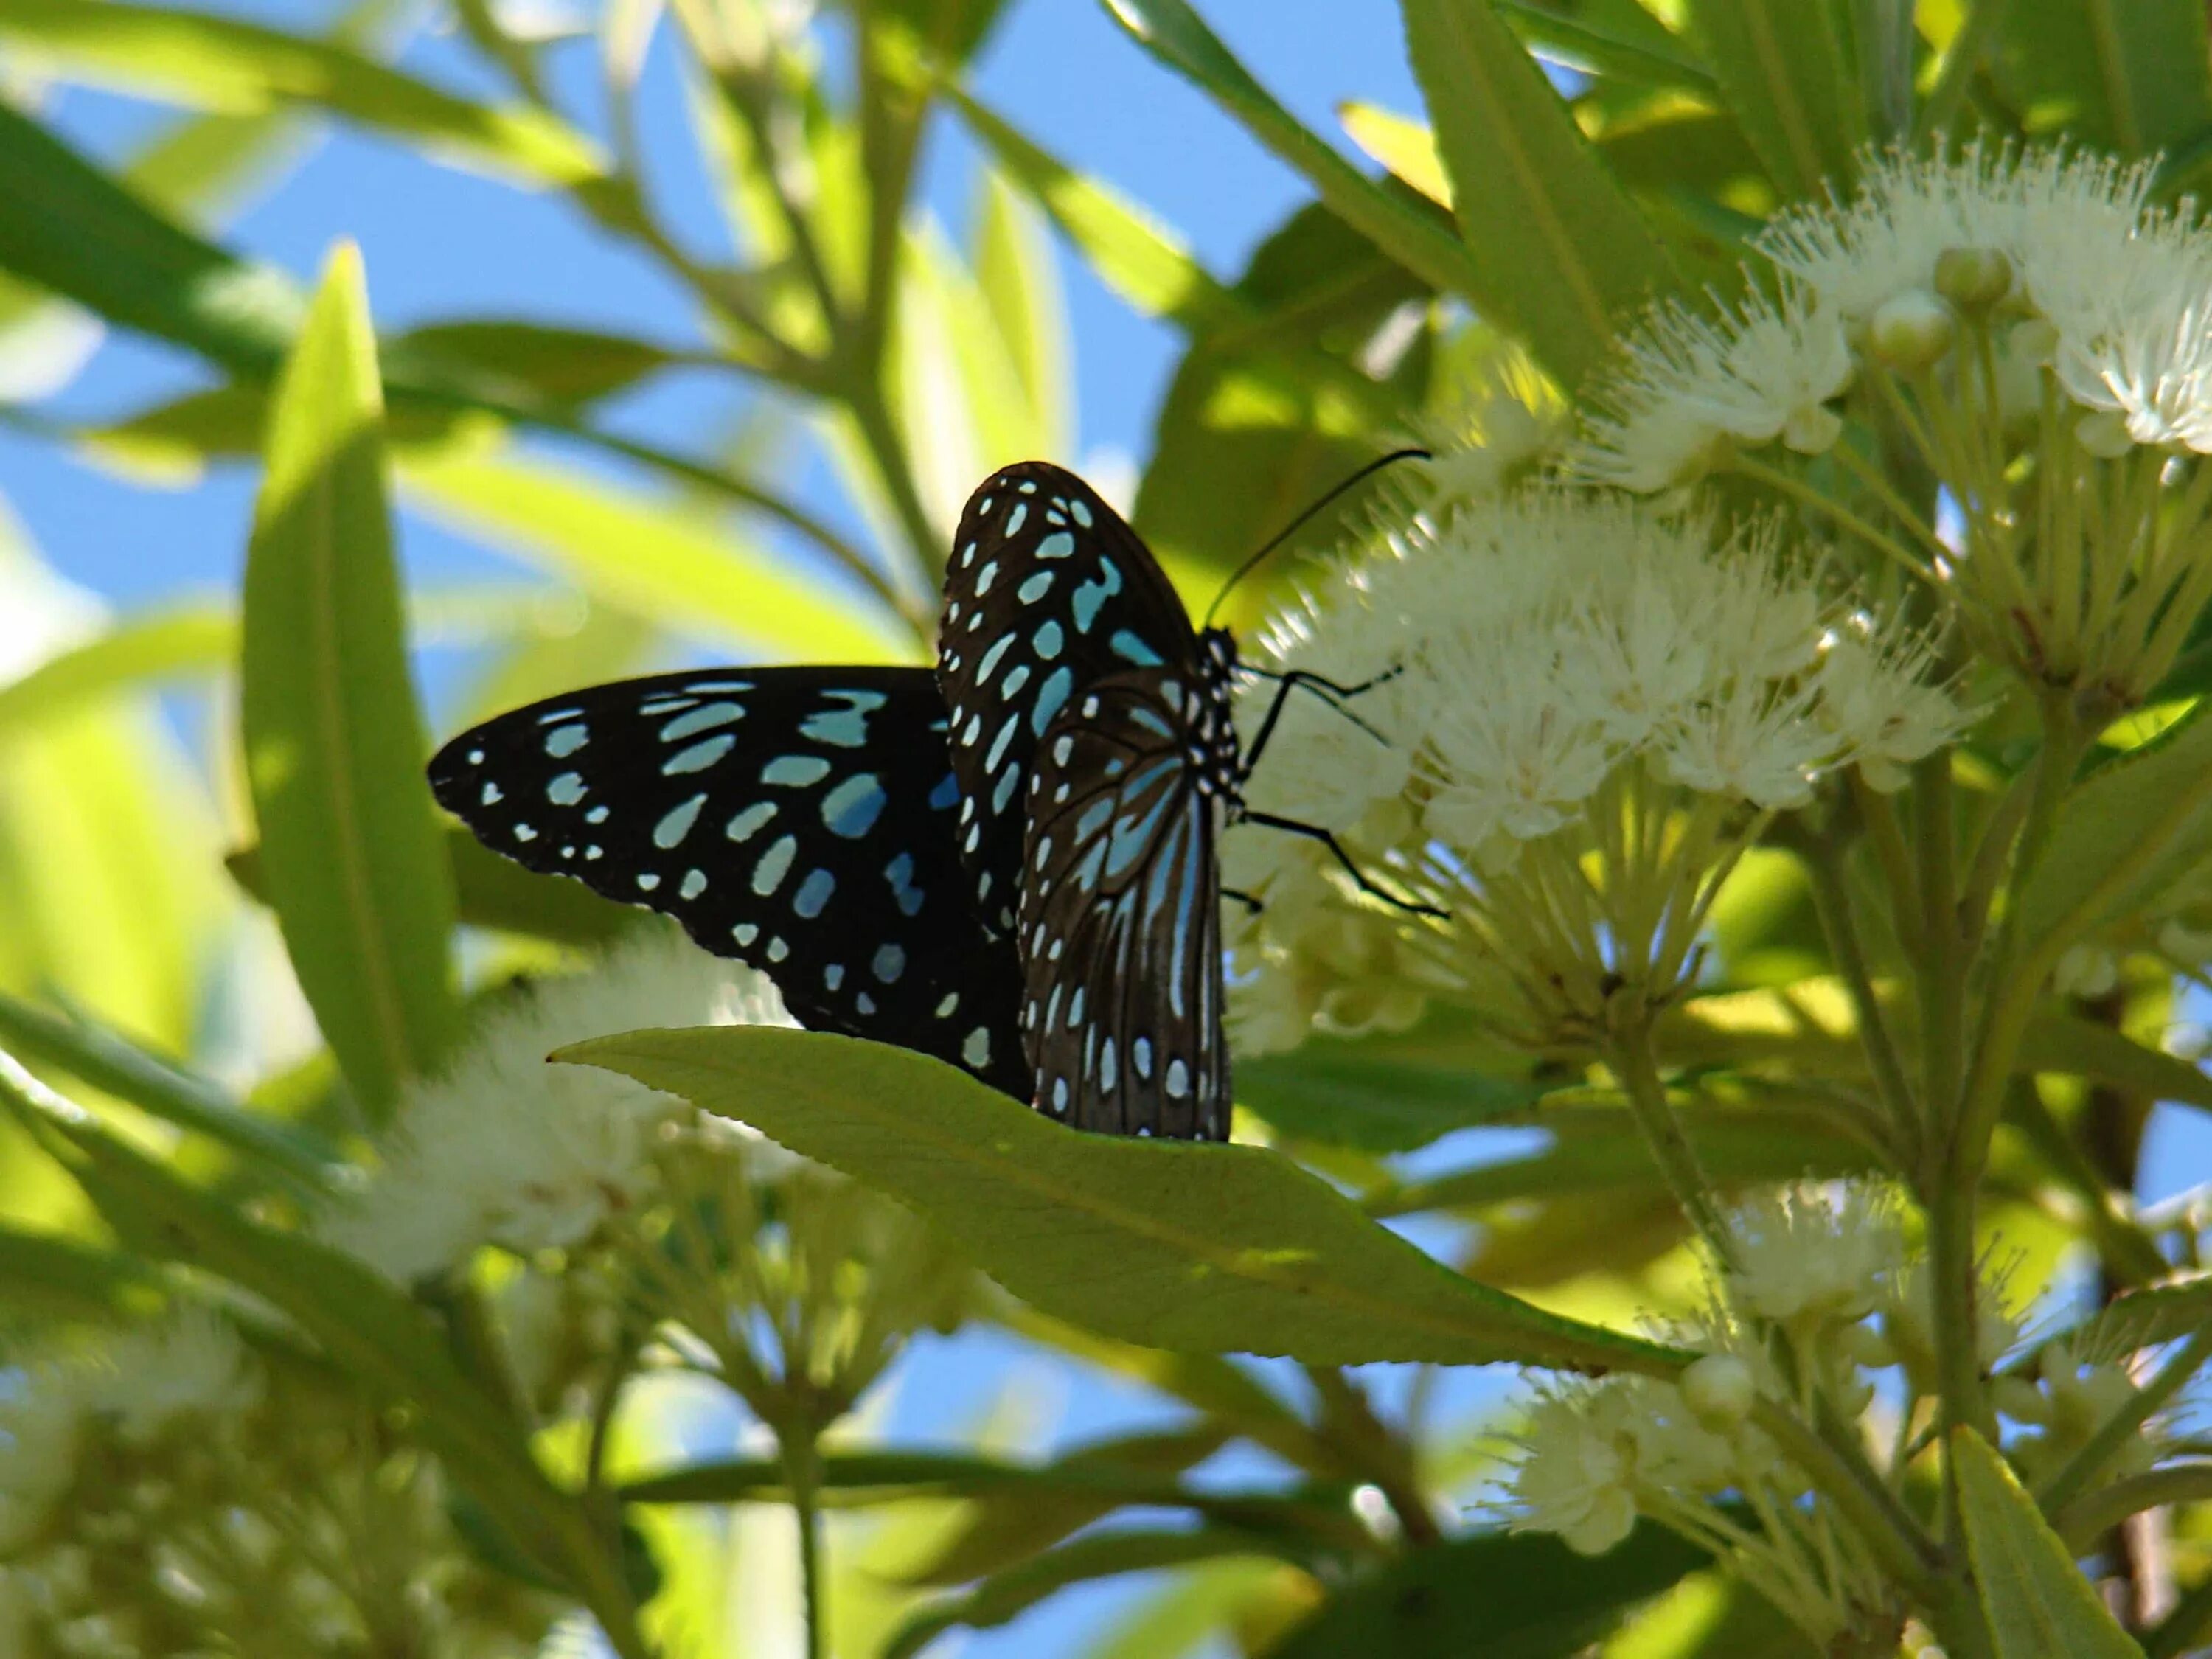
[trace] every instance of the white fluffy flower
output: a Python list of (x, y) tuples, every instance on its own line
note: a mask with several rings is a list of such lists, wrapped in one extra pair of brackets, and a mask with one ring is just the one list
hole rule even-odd
[(449, 1269), (488, 1242), (524, 1254), (578, 1243), (610, 1215), (635, 1202), (650, 1176), (648, 1156), (658, 1127), (683, 1108), (676, 1099), (601, 1069), (546, 1064), (554, 1048), (635, 1029), (790, 1022), (770, 984), (752, 971), (707, 955), (674, 934), (657, 931), (576, 975), (538, 982), (484, 1019), (472, 1042), (441, 1077), (409, 1087), (384, 1152), (384, 1167), (360, 1197), (325, 1214), (319, 1229), (325, 1239), (402, 1281)]
[(1778, 217), (1755, 243), (1767, 257), (1850, 319), (1864, 320), (1896, 298), (1941, 287), (1939, 266), (1947, 254), (1972, 253), (1985, 266), (2010, 271), (2008, 308), (2034, 315), (2049, 331), (2050, 362), (2067, 394), (2087, 409), (2113, 416), (2113, 441), (2212, 453), (2212, 242), (2190, 210), (2156, 213), (2146, 208), (2153, 167), (2056, 149), (1973, 148), (1928, 160), (1890, 154), (1875, 162), (1851, 200), (1800, 208)]
[(1853, 1182), (1791, 1189), (1760, 1196), (1744, 1205), (1731, 1219), (1738, 1259), (1727, 1275), (1729, 1300), (1738, 1312), (1782, 1322), (1850, 1323), (1873, 1311), (1904, 1259), (1897, 1202), (1887, 1190)]
[(229, 1321), (204, 1309), (188, 1309), (165, 1323), (129, 1331), (114, 1340), (86, 1374), (84, 1393), (86, 1408), (112, 1422), (118, 1433), (128, 1444), (144, 1445), (182, 1418), (225, 1418), (248, 1409), (260, 1400), (264, 1379)]
[(1755, 447), (1779, 439), (1801, 453), (1821, 453), (1835, 441), (1842, 424), (1827, 404), (1848, 387), (1855, 370), (1840, 313), (1811, 289), (1791, 284), (1774, 297), (1755, 291), (1718, 323), (1675, 304), (1656, 309), (1625, 343), (1620, 369), (1601, 390), (1576, 465), (1588, 477), (1640, 493), (1651, 493), (1690, 481), (1702, 470), (1717, 441), (1728, 438)]
[(1510, 1489), (1520, 1509), (1513, 1530), (1553, 1532), (1578, 1554), (1601, 1555), (1626, 1537), (1636, 1521), (1636, 1439), (1619, 1390), (1600, 1388), (1550, 1394), (1537, 1401), (1521, 1437), (1524, 1454), (1514, 1466)]

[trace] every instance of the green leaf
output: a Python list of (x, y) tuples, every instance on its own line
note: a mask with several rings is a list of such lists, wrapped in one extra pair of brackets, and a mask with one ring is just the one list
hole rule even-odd
[(245, 576), (241, 693), (242, 739), (269, 892), (302, 990), (364, 1109), (380, 1118), (404, 1079), (428, 1072), (440, 1058), (456, 1026), (447, 947), (455, 910), (453, 878), (422, 771), (428, 749), (412, 688), (385, 489), (381, 398), (359, 254), (340, 246), (273, 398), (266, 467)]
[(514, 453), (416, 453), (401, 458), (400, 481), (410, 502), (429, 516), (517, 555), (596, 595), (688, 635), (713, 635), (786, 659), (882, 661), (911, 658), (913, 635), (875, 604), (831, 590), (748, 544), (719, 519), (709, 530), (678, 503)]
[(1269, 1653), (1270, 1659), (1335, 1659), (1355, 1654), (1390, 1656), (1390, 1659), (1545, 1659), (1581, 1652), (1604, 1638), (1634, 1606), (1658, 1594), (1709, 1560), (1706, 1553), (1650, 1522), (1643, 1522), (1618, 1547), (1594, 1560), (1577, 1555), (1554, 1537), (1487, 1532), (1407, 1553), (1340, 1589)]
[(1354, 143), (1397, 179), (1427, 198), (1449, 210), (1453, 193), (1431, 131), (1425, 125), (1373, 105), (1352, 100), (1339, 109), (1340, 121)]
[(213, 1083), (148, 1051), (104, 1028), (0, 993), (0, 1048), (66, 1073), (94, 1089), (128, 1103), (180, 1129), (202, 1134), (284, 1176), (303, 1193), (322, 1192), (337, 1158), (308, 1130), (250, 1111)]
[(1840, 189), (1855, 176), (1853, 153), (1869, 137), (1855, 70), (1830, 0), (1689, 0), (1688, 21), (1725, 93), (1728, 106), (1784, 197), (1817, 196), (1826, 180)]
[(54, 1234), (27, 1231), (0, 1223), (0, 1315), (106, 1323), (147, 1317), (159, 1310), (163, 1299), (162, 1288), (143, 1263), (129, 1255)]
[[(1355, 365), (1406, 305), (1427, 298), (1427, 288), (1322, 206), (1310, 204), (1295, 212), (1259, 248), (1234, 291), (1243, 315), (1236, 321), (1195, 332), (1162, 405), (1133, 516), (1136, 527), (1171, 567), (1182, 560), (1209, 586), (1377, 453), (1375, 434), (1417, 405), (1428, 385), (1427, 330), (1391, 338), (1394, 354), (1367, 370)], [(1355, 491), (1301, 527), (1285, 551), (1329, 550), (1357, 525), (1367, 495)]]
[(288, 348), (303, 311), (302, 297), (290, 278), (270, 268), (249, 264), (174, 224), (4, 101), (0, 101), (0, 266), (85, 307), (113, 323), (184, 344), (230, 368), (258, 373), (272, 370)]
[(1494, 0), (1494, 9), (1521, 37), (1541, 54), (1596, 75), (1657, 87), (1680, 87), (1707, 93), (1716, 90), (1715, 76), (1690, 46), (1675, 36), (1638, 0)]
[(910, 1051), (820, 1033), (761, 1029), (635, 1033), (577, 1046), (556, 1057), (615, 1070), (750, 1123), (791, 1148), (870, 1182), (933, 1222), (1011, 1291), (1051, 1313), (1133, 1342), (1205, 1352), (1250, 1352), (1332, 1365), (1391, 1358), (1473, 1364), (1499, 1360), (1672, 1373), (1686, 1358), (1661, 1346), (1553, 1316), (1464, 1279), (1360, 1213), (1322, 1180), (1267, 1149), (1115, 1139), (1071, 1133), (948, 1066)]
[(1112, 15), (1148, 52), (1213, 97), (1260, 142), (1306, 178), (1329, 210), (1370, 240), (1383, 252), (1439, 291), (1479, 296), (1480, 289), (1464, 246), (1437, 216), (1386, 190), (1305, 127), (1257, 82), (1184, 0), (1104, 0)]
[(2021, 897), (2016, 927), (2023, 947), (2046, 951), (2060, 949), (2088, 928), (2143, 907), (2212, 854), (2212, 714), (2203, 702), (2148, 742), (2103, 766), (2066, 796)]
[[(1489, 1160), (1469, 1169), (1374, 1193), (1364, 1204), (1370, 1213), (1384, 1216), (1596, 1193), (1660, 1191), (1664, 1182), (1647, 1149), (1624, 1112), (1611, 1126), (1560, 1134), (1553, 1147), (1522, 1157)], [(1872, 1172), (1881, 1168), (1874, 1156), (1856, 1140), (1763, 1113), (1733, 1110), (1727, 1113), (1684, 1113), (1685, 1127), (1705, 1172), (1717, 1185), (1735, 1186)]]
[[(493, 854), (465, 829), (449, 828), (445, 832), (445, 847), (455, 878), (459, 921), (469, 925), (523, 934), (586, 949), (602, 949), (646, 922), (636, 910), (607, 900), (577, 881), (540, 874)], [(224, 862), (239, 885), (254, 898), (268, 903), (267, 887), (258, 848), (247, 848), (231, 854)]]
[(2059, 1006), (2040, 1009), (2023, 1036), (2019, 1062), (2021, 1071), (2062, 1073), (2112, 1085), (2155, 1100), (2179, 1103), (2212, 1112), (2212, 1079), (2200, 1067), (2136, 1042), (2112, 1026), (2079, 1016)]
[(227, 666), (235, 655), (239, 635), (237, 621), (226, 609), (212, 605), (198, 605), (146, 612), (127, 617), (88, 642), (53, 655), (28, 674), (0, 687), (0, 743), (15, 730), (33, 728), (89, 702), (163, 678), (216, 672)]
[(2212, 1326), (2212, 1275), (2201, 1274), (2181, 1281), (2125, 1293), (2111, 1301), (2069, 1339), (2075, 1354), (2119, 1360), (2140, 1350), (2183, 1340)]
[(940, 1633), (958, 1627), (982, 1628), (1003, 1626), (1067, 1586), (1109, 1577), (1180, 1566), (1229, 1557), (1270, 1556), (1278, 1553), (1267, 1540), (1230, 1528), (1211, 1527), (1188, 1531), (1115, 1531), (1088, 1537), (1062, 1546), (989, 1579), (969, 1595), (933, 1605), (909, 1620), (883, 1650), (882, 1659), (912, 1659)]
[(678, 353), (652, 342), (600, 331), (499, 319), (455, 319), (416, 326), (387, 340), (381, 350), (392, 368), (428, 386), (449, 381), (489, 392), (508, 403), (577, 408), (632, 387), (649, 375), (681, 360)]
[(1075, 173), (958, 88), (946, 87), (945, 96), (1006, 176), (1024, 187), (1106, 286), (1145, 315), (1170, 318), (1188, 327), (1216, 325), (1239, 313), (1233, 297), (1191, 254), (1173, 232), (1099, 181)]
[(1974, 1582), (1995, 1642), (1996, 1659), (2142, 1659), (2142, 1650), (2115, 1622), (2060, 1539), (2001, 1456), (1970, 1427), (1954, 1429), (1950, 1442)]
[(1403, 0), (1408, 50), (1425, 96), (1470, 265), (1468, 295), (1481, 310), (1519, 335), (1539, 362), (1564, 385), (1574, 386), (1604, 357), (1620, 319), (1680, 285), (1667, 253), (1638, 210), (1594, 151), (1547, 79), (1485, 0)]
[(972, 260), (983, 313), (994, 319), (1029, 403), (1028, 427), (1037, 434), (1040, 454), (1070, 453), (1073, 434), (1067, 325), (1052, 246), (1035, 204), (996, 172), (986, 173)]
[[(944, 1586), (972, 1581), (1012, 1566), (1130, 1503), (1179, 1503), (1182, 1492), (1175, 1478), (1218, 1452), (1231, 1436), (1225, 1425), (1215, 1424), (1164, 1433), (1125, 1436), (1083, 1446), (1059, 1458), (1040, 1473), (1067, 1482), (1057, 1489), (1041, 1482), (1027, 1490), (1004, 1489), (971, 1505), (971, 1510), (923, 1561), (902, 1575), (911, 1583)], [(1106, 1474), (1105, 1490), (1085, 1490), (1083, 1476)], [(1148, 1477), (1157, 1490), (1149, 1500), (1134, 1489)], [(1116, 1477), (1126, 1484), (1123, 1493), (1114, 1493), (1109, 1485)]]
[(1427, 1056), (1399, 1038), (1386, 1036), (1351, 1040), (1316, 1036), (1295, 1051), (1241, 1061), (1235, 1074), (1238, 1103), (1289, 1135), (1378, 1152), (1412, 1152), (1459, 1129), (1525, 1115), (1553, 1086), (1475, 1070), (1465, 1064)]
[(300, 38), (232, 19), (112, 0), (10, 0), (0, 11), (0, 38), (28, 61), (67, 76), (214, 111), (249, 115), (295, 102), (319, 106), (452, 160), (533, 183), (571, 187), (601, 178), (605, 167), (595, 149), (582, 135), (541, 110), (481, 106), (394, 70), (338, 44)]
[(2027, 131), (2136, 156), (2178, 148), (2212, 126), (2212, 56), (2204, 9), (2194, 0), (2010, 0), (2001, 20), (1990, 66), (1992, 78)]

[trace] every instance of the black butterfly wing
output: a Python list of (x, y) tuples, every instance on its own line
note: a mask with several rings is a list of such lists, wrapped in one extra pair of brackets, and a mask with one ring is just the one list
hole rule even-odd
[(1018, 908), (1027, 783), (1037, 744), (1058, 713), (1079, 692), (1109, 675), (1155, 665), (1191, 664), (1196, 642), (1185, 607), (1143, 541), (1088, 485), (1073, 474), (1045, 462), (1026, 462), (997, 471), (974, 493), (964, 510), (948, 566), (939, 643), (939, 680), (948, 714), (951, 760), (962, 792), (957, 843), (960, 857), (973, 877), (983, 925), (994, 932), (1012, 931)]
[(956, 1063), (1025, 1102), (1034, 1093), (1015, 1025), (1019, 980), (1011, 951), (981, 928), (953, 839), (958, 790), (947, 758), (945, 708), (927, 669), (794, 667), (702, 671), (605, 684), (517, 709), (463, 733), (440, 750), (428, 769), (434, 794), (490, 848), (538, 872), (574, 878), (609, 897), (672, 915), (702, 948), (764, 970), (803, 1025), (903, 1045)]
[(1226, 1139), (1231, 1115), (1229, 1060), (1222, 1029), (1223, 979), (1216, 846), (1218, 806), (1185, 738), (1197, 690), (1166, 670), (1140, 670), (1102, 679), (1048, 726), (1037, 750), (1029, 801), (1030, 833), (1018, 915), (1024, 981), (1022, 1032), (1042, 1111), (1080, 1128), (1117, 1133)]

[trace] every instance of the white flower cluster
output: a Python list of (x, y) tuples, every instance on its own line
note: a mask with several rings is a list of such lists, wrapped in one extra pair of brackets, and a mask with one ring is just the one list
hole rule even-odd
[(2104, 418), (2084, 428), (2084, 440), (2212, 451), (2212, 240), (2190, 206), (2161, 212), (2146, 206), (2152, 170), (2075, 152), (1974, 146), (1930, 159), (1894, 154), (1875, 158), (1851, 198), (1797, 208), (1774, 219), (1753, 244), (1781, 280), (1774, 288), (1755, 275), (1748, 299), (1711, 317), (1674, 305), (1656, 311), (1631, 338), (1589, 424), (1577, 463), (1590, 477), (1646, 494), (1690, 483), (1727, 459), (1731, 445), (1754, 450), (1778, 439), (1801, 454), (1826, 452), (1844, 429), (1832, 404), (1852, 386), (1865, 361), (1923, 370), (1948, 349), (1961, 309), (1986, 311), (2008, 327), (2000, 337), (2000, 376), (2014, 407), (2033, 409), (2038, 366), (2048, 365), (2077, 409)]
[(382, 1151), (384, 1164), (365, 1188), (319, 1218), (320, 1237), (402, 1282), (452, 1269), (488, 1243), (521, 1255), (574, 1244), (634, 1202), (651, 1176), (650, 1153), (659, 1129), (686, 1109), (678, 1100), (600, 1069), (546, 1064), (551, 1050), (596, 1036), (647, 1028), (791, 1023), (769, 981), (747, 969), (708, 956), (673, 933), (655, 931), (575, 975), (536, 982), (484, 1020), (473, 1042), (441, 1077), (409, 1088)]
[[(1468, 506), (1437, 526), (1419, 520), (1273, 629), (1267, 643), (1276, 664), (1367, 689), (1347, 699), (1294, 690), (1249, 791), (1255, 807), (1328, 827), (1407, 891), (1452, 913), (1456, 921), (1418, 937), (1453, 938), (1510, 896), (1489, 880), (1547, 841), (1565, 859), (1592, 851), (1611, 862), (1597, 884), (1617, 896), (1635, 881), (1698, 881), (1727, 861), (1759, 813), (1806, 805), (1821, 776), (1851, 765), (1883, 789), (1956, 733), (1967, 718), (1947, 690), (1930, 682), (1927, 646), (1917, 636), (1839, 605), (1785, 557), (1770, 528), (1721, 538), (1709, 520), (1662, 517), (1618, 497), (1541, 489)], [(1374, 929), (1397, 921), (1368, 903), (1344, 939), (1342, 888), (1323, 852), (1268, 831), (1232, 836), (1224, 852), (1229, 884), (1262, 894), (1267, 906), (1243, 944), (1262, 973), (1239, 983), (1237, 1000), (1250, 1036), (1265, 1042), (1300, 1035), (1303, 994), (1285, 1001), (1285, 955), (1376, 970)], [(1249, 726), (1275, 689), (1264, 684), (1249, 693), (1240, 718)], [(1695, 836), (1671, 822), (1694, 807), (1705, 814)], [(1619, 933), (1617, 915), (1582, 930), (1594, 951), (1597, 932)]]
[(45, 1529), (78, 1479), (81, 1459), (94, 1432), (113, 1435), (124, 1446), (143, 1449), (179, 1425), (219, 1423), (247, 1411), (260, 1398), (264, 1380), (228, 1320), (195, 1308), (159, 1325), (134, 1328), (98, 1347), (33, 1359), (12, 1384), (0, 1384), (0, 1555), (12, 1554), (31, 1544)]

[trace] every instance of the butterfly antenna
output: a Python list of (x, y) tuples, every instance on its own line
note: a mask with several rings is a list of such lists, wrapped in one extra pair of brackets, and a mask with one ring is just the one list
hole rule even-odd
[(1370, 476), (1392, 464), (1408, 459), (1433, 459), (1432, 453), (1415, 446), (1395, 450), (1364, 465), (1316, 500), (1241, 564), (1217, 593), (1204, 618), (1202, 627), (1211, 626), (1219, 608), (1230, 592), (1267, 556), (1325, 507)]

